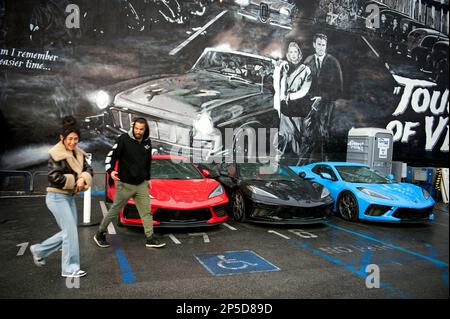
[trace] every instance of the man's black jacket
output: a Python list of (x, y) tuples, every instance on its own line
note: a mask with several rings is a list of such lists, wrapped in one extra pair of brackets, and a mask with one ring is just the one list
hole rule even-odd
[[(121, 135), (112, 149), (108, 154), (105, 161), (107, 173), (110, 173), (115, 170), (118, 171), (118, 176), (121, 181), (125, 183), (136, 185), (140, 184), (144, 181), (150, 179), (151, 160), (152, 148), (148, 130), (144, 133), (143, 140), (140, 142), (133, 137), (133, 126), (129, 132)], [(118, 161), (118, 166), (116, 170), (116, 164)]]

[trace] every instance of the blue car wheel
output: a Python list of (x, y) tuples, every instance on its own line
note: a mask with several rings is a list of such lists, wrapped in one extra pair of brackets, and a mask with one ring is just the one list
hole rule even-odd
[(359, 212), (359, 208), (358, 203), (355, 196), (350, 192), (347, 191), (342, 193), (339, 197), (338, 204), (337, 209), (338, 207), (338, 211), (342, 218), (348, 221), (356, 221), (358, 220)]

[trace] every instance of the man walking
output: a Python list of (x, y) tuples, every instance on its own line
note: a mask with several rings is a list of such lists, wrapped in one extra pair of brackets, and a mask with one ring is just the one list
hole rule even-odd
[[(104, 217), (94, 238), (95, 243), (100, 247), (105, 248), (110, 246), (106, 239), (106, 232), (108, 224), (116, 219), (121, 211), (125, 206), (130, 198), (133, 198), (143, 224), (146, 237), (146, 247), (162, 247), (166, 244), (161, 242), (154, 236), (153, 229), (153, 221), (151, 211), (148, 189), (151, 185), (150, 176), (152, 146), (149, 136), (149, 127), (147, 121), (143, 118), (135, 118), (129, 132), (121, 135), (112, 149), (108, 154), (106, 160), (106, 169), (116, 184), (116, 189), (114, 201), (106, 216)], [(118, 162), (118, 167), (117, 172), (115, 169), (116, 162)]]

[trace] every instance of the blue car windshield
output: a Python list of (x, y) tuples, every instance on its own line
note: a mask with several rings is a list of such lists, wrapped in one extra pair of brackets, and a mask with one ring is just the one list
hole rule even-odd
[(273, 181), (298, 181), (298, 176), (293, 173), (288, 167), (272, 164), (265, 165), (261, 163), (244, 163), (238, 165), (239, 171), (239, 175), (242, 180), (250, 180)]
[(344, 181), (352, 183), (358, 183), (381, 184), (385, 184), (392, 183), (395, 181), (390, 180), (381, 174), (365, 166), (336, 166), (337, 170)]
[(151, 166), (151, 178), (154, 179), (201, 179), (203, 178), (199, 171), (189, 162), (176, 162), (169, 159), (159, 159), (157, 160), (153, 160)]

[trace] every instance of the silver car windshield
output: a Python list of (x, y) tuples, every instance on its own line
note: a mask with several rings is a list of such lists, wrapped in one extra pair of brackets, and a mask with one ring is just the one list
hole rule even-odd
[(270, 59), (262, 59), (261, 57), (249, 55), (240, 54), (233, 52), (209, 51), (205, 51), (196, 64), (193, 69), (217, 73), (226, 76), (230, 80), (239, 81), (247, 83), (261, 84), (266, 77), (273, 73), (273, 67)]

